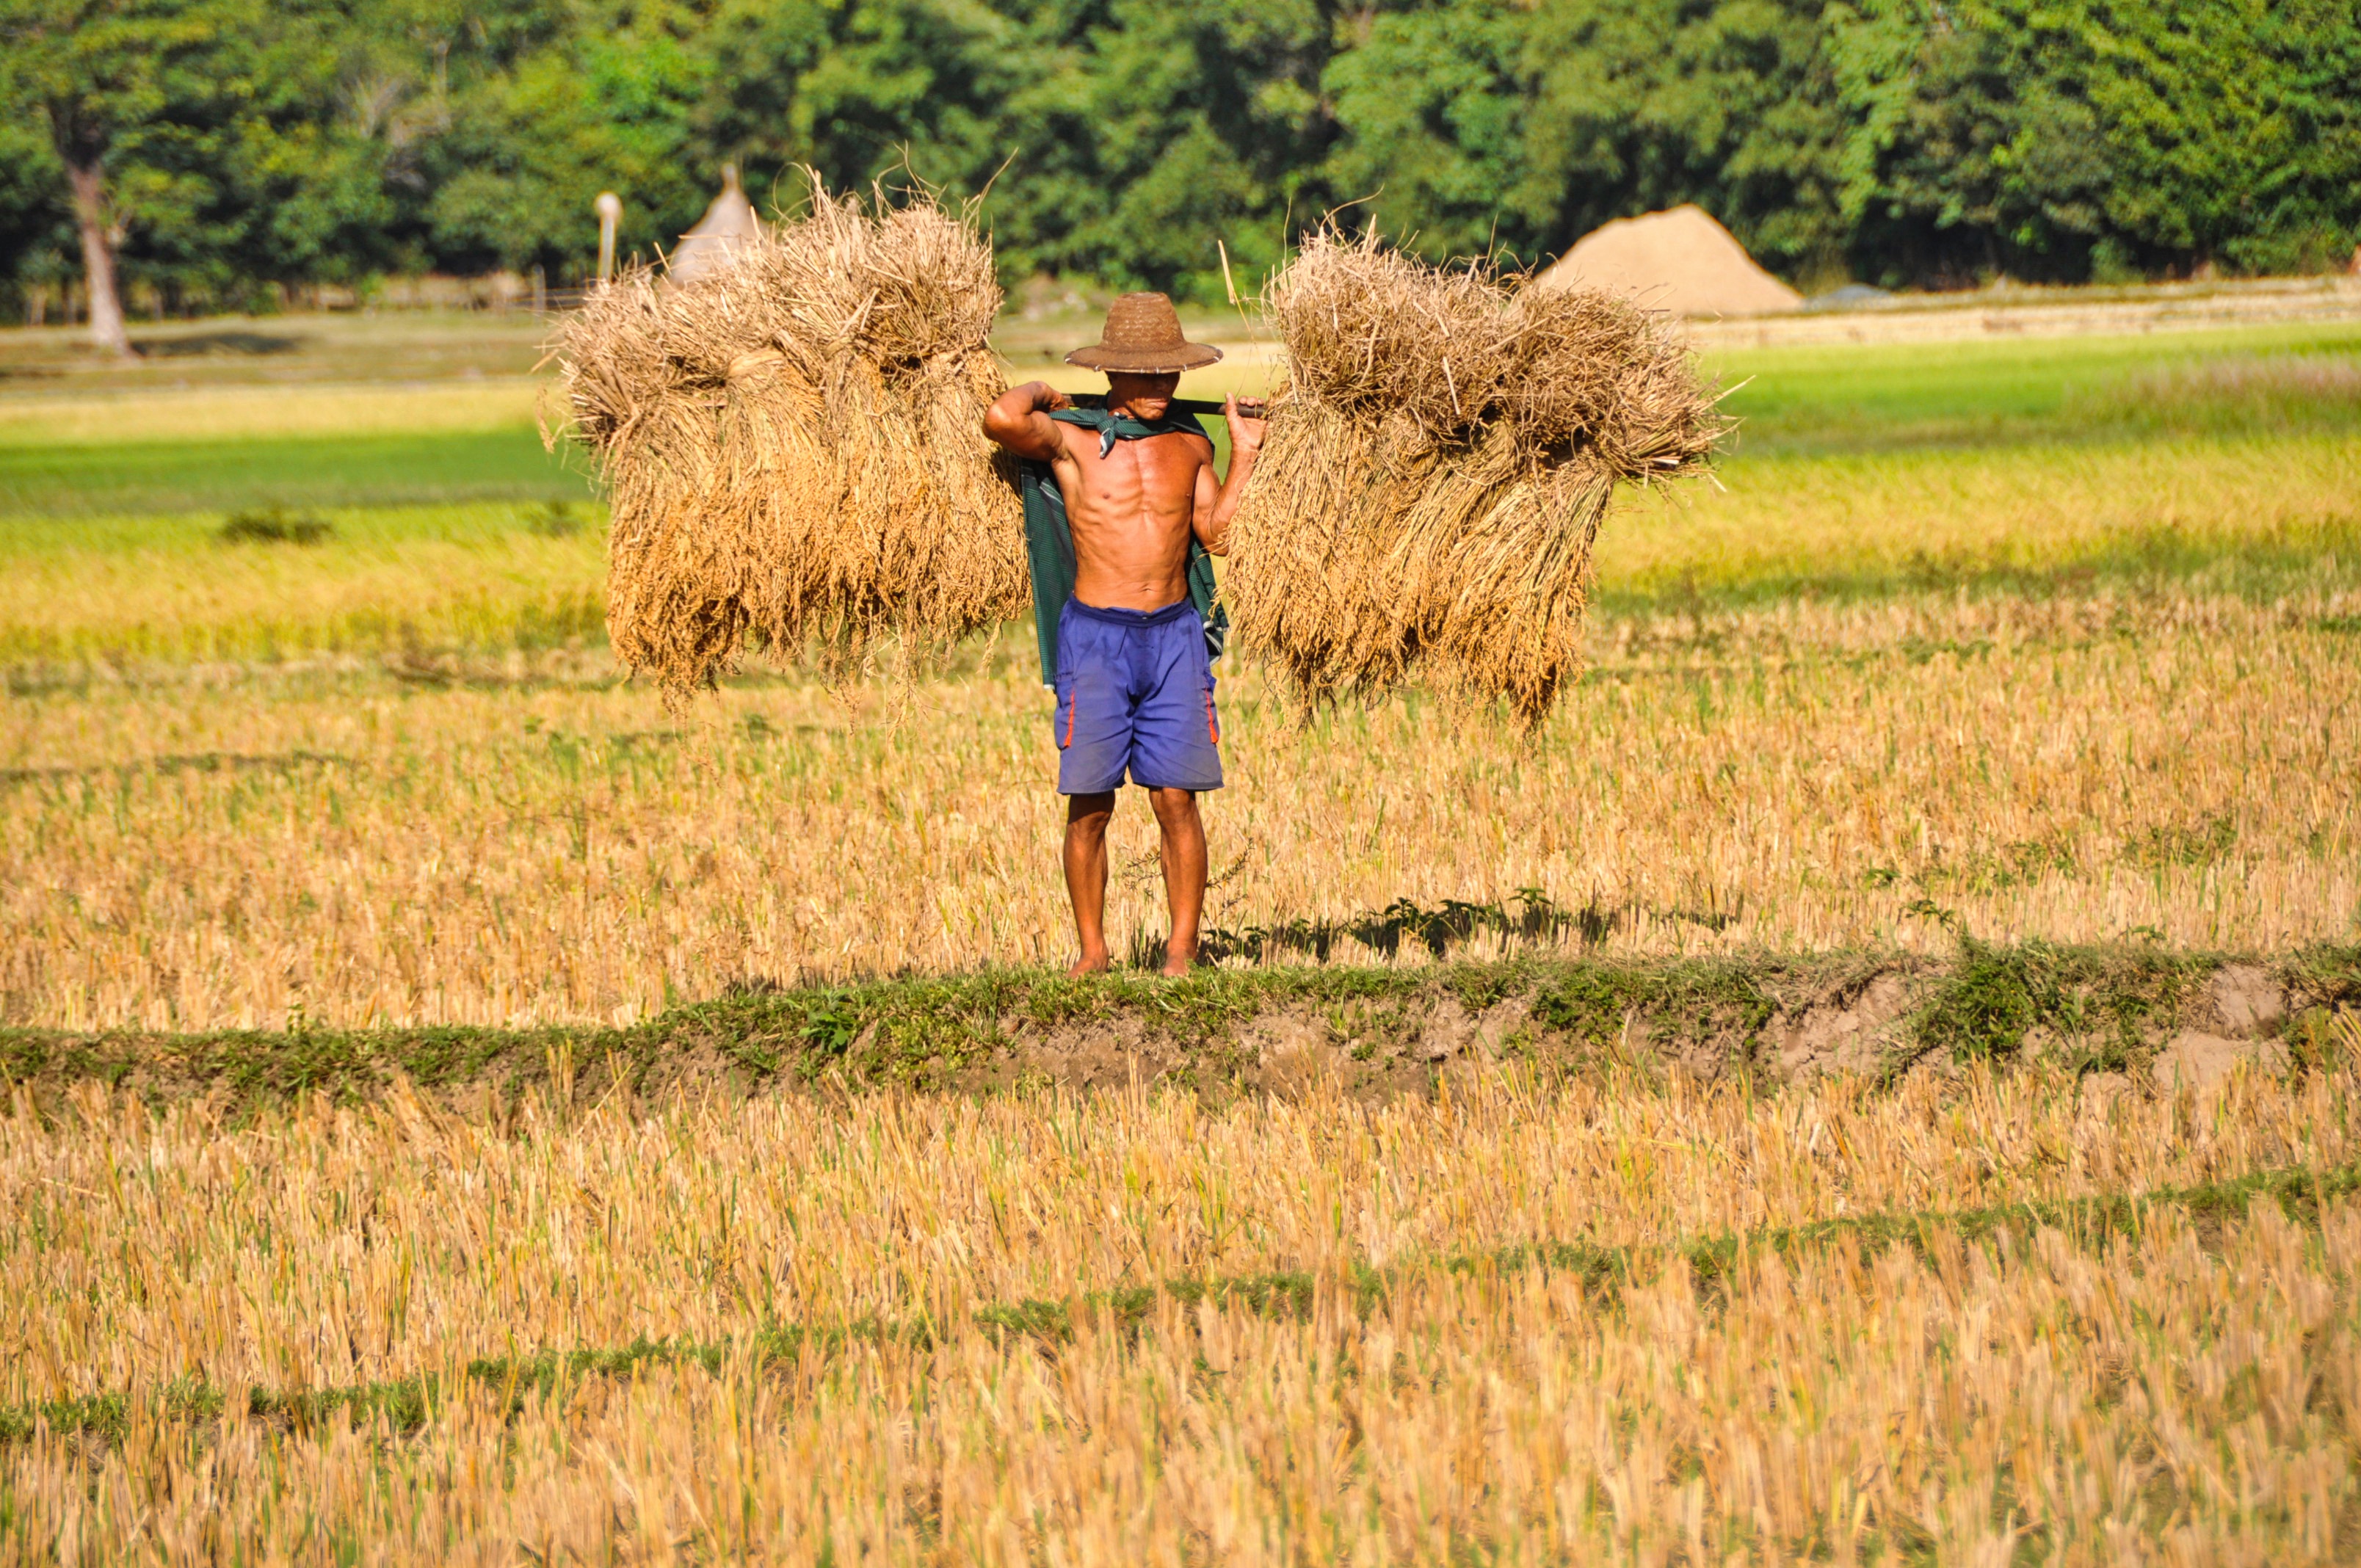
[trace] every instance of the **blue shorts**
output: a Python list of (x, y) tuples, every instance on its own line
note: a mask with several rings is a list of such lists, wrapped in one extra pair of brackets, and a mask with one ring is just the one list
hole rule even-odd
[(1191, 601), (1186, 598), (1155, 611), (1097, 608), (1069, 598), (1059, 624), (1055, 723), (1060, 755), (1059, 791), (1069, 795), (1113, 792), (1129, 776), (1140, 787), (1204, 791), (1222, 787), (1218, 719), (1203, 628)]

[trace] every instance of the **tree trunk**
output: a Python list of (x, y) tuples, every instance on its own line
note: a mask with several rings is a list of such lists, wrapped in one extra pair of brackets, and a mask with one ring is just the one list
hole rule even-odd
[(131, 353), (116, 285), (115, 257), (105, 206), (102, 171), (96, 163), (67, 162), (67, 174), (85, 264), (89, 323), (93, 344), (104, 354), (126, 356)]

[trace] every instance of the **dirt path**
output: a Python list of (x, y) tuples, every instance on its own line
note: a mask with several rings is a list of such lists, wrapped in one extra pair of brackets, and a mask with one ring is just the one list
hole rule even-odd
[(2259, 324), (2361, 320), (2361, 276), (2150, 286), (2115, 295), (2094, 290), (2006, 290), (1949, 295), (1905, 295), (1870, 309), (1847, 312), (1797, 312), (1756, 317), (1690, 321), (1690, 339), (1700, 349), (2135, 334)]

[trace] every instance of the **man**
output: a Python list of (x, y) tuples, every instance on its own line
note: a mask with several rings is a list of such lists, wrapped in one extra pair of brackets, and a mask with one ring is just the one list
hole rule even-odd
[(1189, 567), (1196, 548), (1219, 555), (1257, 458), (1266, 423), (1230, 399), (1224, 407), (1232, 449), (1228, 476), (1217, 480), (1212, 444), (1193, 420), (1169, 418), (1180, 372), (1217, 362), (1220, 350), (1185, 341), (1171, 302), (1160, 293), (1133, 293), (1113, 303), (1099, 344), (1067, 356), (1068, 363), (1105, 371), (1110, 384), (1104, 410), (1083, 409), (1039, 381), (1010, 389), (985, 414), (985, 433), (1016, 455), (1050, 466), (1071, 532), (1074, 585), (1058, 620), (1054, 676), (1056, 737), (1060, 751), (1059, 791), (1070, 799), (1062, 861), (1082, 949), (1072, 974), (1106, 970), (1111, 960), (1104, 930), (1107, 826), (1124, 777), (1147, 789), (1159, 823), (1170, 924), (1163, 973), (1184, 974), (1195, 960), (1208, 859), (1196, 795), (1222, 786), (1218, 726), (1204, 625), (1189, 593)]

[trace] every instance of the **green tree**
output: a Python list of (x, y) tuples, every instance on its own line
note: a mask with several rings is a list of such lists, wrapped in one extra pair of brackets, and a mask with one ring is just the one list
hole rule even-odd
[(1566, 0), (1533, 11), (1526, 66), (1534, 83), (1514, 203), (1550, 251), (1561, 250), (1604, 221), (1692, 201), (1708, 209), (1770, 266), (1804, 276), (1839, 267), (1846, 237), (1839, 206), (1846, 130), (1825, 45), (1820, 0)]
[(1341, 193), (1371, 198), (1386, 227), (1432, 255), (1466, 254), (1494, 245), (1526, 260), (1540, 261), (1609, 219), (1693, 201), (1706, 207), (1773, 265), (1795, 272), (1832, 269), (1847, 237), (1839, 212), (1845, 137), (1817, 0), (1570, 0), (1532, 8), (1508, 0), (1449, 0), (1370, 18), (1356, 47), (1337, 56), (1325, 72), (1343, 139), (1328, 162), (1328, 180)]
[(61, 174), (46, 126), (0, 96), (0, 290), (13, 285), (19, 297), (10, 303), (20, 309), (26, 304), (25, 291), (53, 284), (70, 272), (67, 256), (76, 247)]
[(101, 342), (120, 349), (125, 291), (230, 303), (271, 282), (359, 281), (384, 269), (544, 268), (562, 278), (588, 265), (597, 191), (624, 195), (627, 247), (668, 246), (701, 210), (720, 161), (739, 162), (754, 194), (795, 201), (803, 163), (840, 189), (908, 180), (977, 196), (1008, 277), (1051, 271), (1218, 298), (1223, 242), (1251, 284), (1302, 228), (1344, 202), (1433, 257), (1497, 249), (1538, 261), (1609, 217), (1696, 201), (1773, 265), (1806, 280), (1842, 269), (1892, 282), (2124, 275), (2213, 263), (2242, 270), (2324, 266), (2348, 254), (2361, 232), (2361, 17), (2349, 0), (0, 0), (0, 280), (55, 276), (79, 254)]
[(169, 0), (0, 0), (0, 97), (40, 114), (67, 189), (85, 274), (92, 339), (104, 353), (128, 354), (115, 258), (129, 225), (147, 209), (168, 209), (183, 196), (170, 172), (142, 161), (142, 151), (172, 137), (174, 109), (214, 95), (199, 60), (216, 46), (231, 16), (221, 6)]
[(1128, 286), (1147, 286), (1211, 302), (1224, 294), (1216, 242), (1224, 244), (1244, 273), (1242, 288), (1284, 255), (1293, 229), (1313, 221), (1334, 200), (1319, 173), (1335, 128), (1321, 81), (1344, 27), (1341, 11), (1322, 0), (1212, 0), (1181, 7), (1144, 0), (1114, 0), (1104, 23), (1089, 29), (1080, 75), (1088, 117), (1078, 144), (1089, 154), (1090, 200), (1076, 203), (1078, 220), (1063, 225), (1054, 250), (1065, 267)]
[(908, 162), (912, 171), (937, 183), (982, 183), (998, 161), (994, 121), (1001, 105), (1028, 80), (1017, 24), (976, 0), (739, 0), (719, 11), (703, 42), (710, 82), (699, 122), (713, 153), (739, 162), (762, 184), (769, 187), (798, 166), (815, 167), (832, 188), (859, 188)]
[(705, 44), (712, 66), (698, 126), (713, 156), (739, 163), (751, 189), (792, 208), (804, 193), (798, 167), (812, 167), (832, 191), (863, 191), (873, 181), (924, 184), (959, 199), (992, 192), (985, 215), (1007, 276), (1071, 266), (1063, 237), (1109, 200), (1096, 172), (1088, 81), (1088, 31), (1098, 12), (1091, 3), (1001, 8), (974, 0), (730, 0), (717, 15)]
[(1995, 271), (2068, 280), (2224, 261), (2246, 270), (2317, 267), (2343, 258), (2361, 220), (2361, 19), (2348, 5), (2212, 0), (1864, 0), (1830, 9), (1831, 53), (1850, 124), (1843, 204), (1856, 252), (1896, 281)]
[[(2361, 234), (2361, 13), (2347, 0), (2090, 0), (2079, 9), (2075, 59), (2088, 72), (2085, 93), (2106, 145), (2110, 178), (2098, 198), (2109, 230), (2140, 250), (2228, 263), (2242, 270), (2307, 270), (2343, 261)], [(2026, 0), (1993, 5), (1987, 25), (1996, 32), (2019, 34), (2031, 17)]]
[(1557, 205), (1520, 179), (1532, 83), (1525, 69), (1530, 13), (1508, 0), (1463, 0), (1370, 17), (1364, 38), (1331, 60), (1323, 76), (1342, 136), (1324, 170), (1328, 186), (1411, 247), (1437, 258), (1503, 250), (1531, 258)]
[(690, 118), (704, 91), (706, 59), (694, 46), (699, 18), (683, 6), (643, 5), (588, 16), (499, 62), (480, 61), (475, 78), (448, 91), (446, 121), (419, 157), (430, 193), (420, 212), (427, 244), (441, 264), (461, 271), (541, 267), (560, 276), (584, 276), (592, 262), (595, 231), (590, 204), (600, 190), (613, 189), (625, 202), (624, 246), (669, 247), (702, 210), (717, 172), (699, 154)]
[(741, 163), (758, 191), (805, 162), (838, 189), (910, 177), (962, 196), (992, 192), (984, 211), (1006, 273), (1076, 272), (1114, 282), (1217, 299), (1224, 289), (1215, 242), (1225, 242), (1247, 276), (1284, 253), (1288, 212), (1318, 212), (1318, 159), (1331, 131), (1318, 82), (1334, 35), (1334, 14), (1317, 0), (1213, 0), (1185, 7), (1128, 0), (1071, 0), (1035, 8), (958, 0), (739, 0), (718, 15), (708, 43), (714, 64), (702, 125), (712, 149)]
[(2091, 62), (2070, 5), (2056, 5), (2014, 27), (1994, 27), (1989, 9), (1936, 0), (1866, 0), (1858, 11), (1841, 5), (1831, 11), (1831, 57), (1853, 127), (1845, 151), (1842, 209), (1861, 267), (1887, 282), (1927, 277), (1960, 280), (1998, 270), (2034, 279), (2080, 275), (2104, 230), (2103, 199), (2114, 177), (2103, 136), (2087, 93)]

